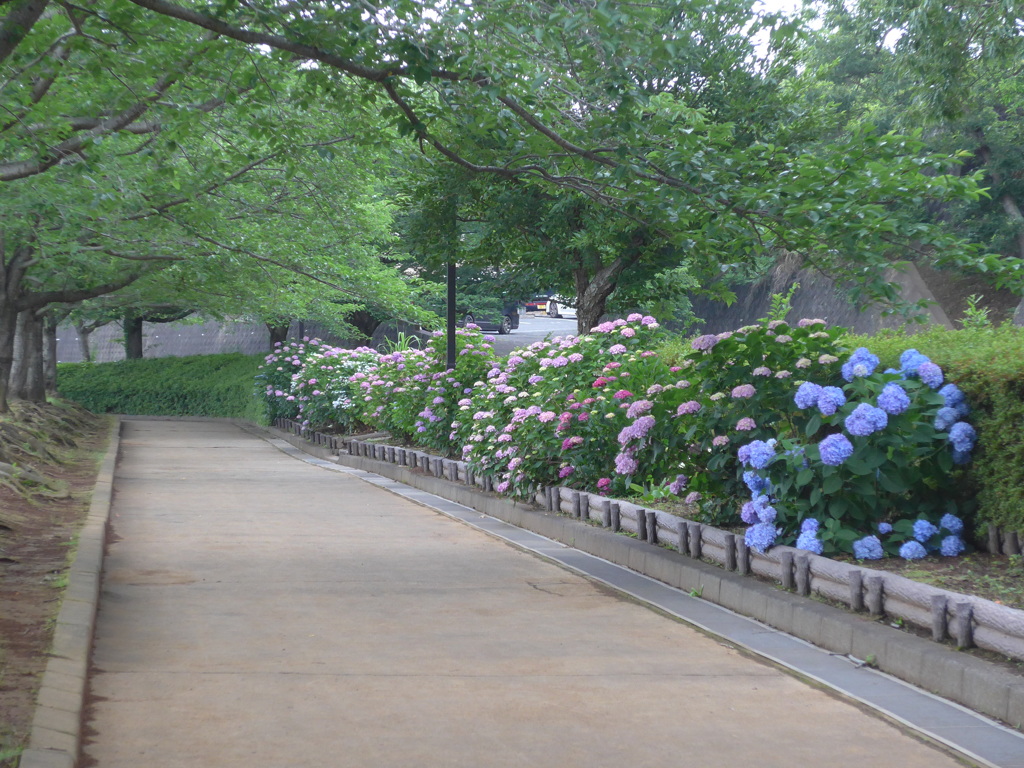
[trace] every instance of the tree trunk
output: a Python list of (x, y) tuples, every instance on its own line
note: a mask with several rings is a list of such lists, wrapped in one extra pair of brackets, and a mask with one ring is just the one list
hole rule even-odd
[(266, 323), (270, 336), (270, 343), (271, 349), (277, 342), (282, 344), (287, 340), (290, 324), (280, 325), (275, 325), (270, 323)]
[(574, 270), (574, 275), (577, 293), (577, 331), (580, 336), (589, 333), (592, 328), (599, 324), (601, 316), (604, 314), (607, 300), (616, 287), (618, 278), (627, 265), (623, 258), (616, 258), (610, 265), (601, 268), (591, 277), (584, 266)]
[(43, 319), (31, 310), (25, 312), (23, 353), (25, 357), (25, 365), (26, 375), (24, 393), (24, 399), (34, 403), (46, 403), (46, 391), (44, 367), (44, 340)]
[(126, 359), (143, 359), (143, 320), (139, 317), (128, 313), (123, 319), (124, 338)]
[(58, 395), (57, 384), (57, 339), (58, 323), (52, 318), (48, 318), (44, 325), (44, 340), (43, 355), (45, 388), (48, 395), (54, 396)]
[(79, 323), (74, 326), (78, 337), (79, 348), (84, 362), (92, 362), (91, 348), (89, 339), (95, 329), (87, 326), (83, 323)]
[(9, 398), (21, 400), (26, 398), (26, 384), (28, 376), (27, 365), (28, 358), (26, 352), (26, 318), (30, 311), (22, 311), (17, 314), (14, 335), (14, 352), (12, 366), (9, 379)]
[(17, 318), (14, 302), (7, 299), (4, 295), (0, 293), (0, 413), (6, 413), (9, 409), (8, 401), (9, 385), (13, 362), (14, 352), (15, 333)]

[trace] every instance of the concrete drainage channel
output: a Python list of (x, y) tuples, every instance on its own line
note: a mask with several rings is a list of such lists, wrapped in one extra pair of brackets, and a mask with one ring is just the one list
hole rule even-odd
[[(576, 521), (567, 516), (541, 512), (505, 498), (395, 464), (334, 451), (278, 429), (266, 431), (244, 424), (290, 455), (323, 468), (348, 473), (551, 560), (664, 611), (708, 633), (769, 660), (867, 706), (987, 767), (1024, 768), (1024, 735), (959, 704), (933, 694), (915, 685), (959, 693), (950, 697), (1011, 722), (1024, 722), (1024, 681), (999, 666), (900, 631), (861, 615), (852, 614), (649, 544)], [(717, 602), (741, 607), (735, 612)], [(871, 658), (877, 669), (861, 660)], [(764, 617), (765, 624), (749, 616)]]

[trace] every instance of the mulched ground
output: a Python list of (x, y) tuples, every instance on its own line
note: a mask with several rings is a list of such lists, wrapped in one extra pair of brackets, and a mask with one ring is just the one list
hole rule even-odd
[(17, 764), (19, 752), (26, 746), (40, 678), (45, 666), (52, 636), (53, 622), (59, 608), (69, 557), (73, 551), (76, 535), (88, 510), (90, 496), (108, 433), (107, 421), (97, 419), (78, 439), (79, 449), (65, 453), (63, 465), (34, 466), (45, 474), (66, 484), (69, 495), (65, 498), (24, 499), (8, 487), (0, 487), (0, 519), (9, 523), (0, 525), (0, 768), (12, 768)]

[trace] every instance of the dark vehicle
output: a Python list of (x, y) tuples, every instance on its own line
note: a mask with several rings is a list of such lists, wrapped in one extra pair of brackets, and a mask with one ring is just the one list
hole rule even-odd
[(480, 327), (482, 331), (493, 332), (504, 335), (519, 327), (520, 321), (518, 302), (508, 302), (502, 308), (500, 312), (484, 309), (466, 311), (463, 317), (462, 325), (474, 324)]

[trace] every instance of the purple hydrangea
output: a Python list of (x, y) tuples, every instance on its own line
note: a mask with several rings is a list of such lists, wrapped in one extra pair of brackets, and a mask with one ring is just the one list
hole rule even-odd
[(933, 424), (935, 429), (939, 431), (948, 431), (958, 420), (958, 415), (955, 409), (951, 407), (945, 406), (938, 409)]
[(976, 433), (974, 429), (970, 424), (961, 421), (956, 423), (950, 428), (949, 435), (949, 439), (955, 450), (966, 453), (972, 450), (974, 446), (976, 438)]
[(944, 377), (941, 368), (935, 363), (930, 361), (919, 364), (917, 371), (917, 375), (921, 381), (932, 389), (937, 389), (942, 385)]
[(679, 474), (673, 482), (668, 487), (669, 491), (673, 494), (677, 496), (681, 495), (688, 482), (688, 477), (683, 474)]
[(748, 525), (752, 525), (759, 522), (758, 512), (752, 501), (747, 501), (742, 506), (740, 516), (742, 521)]
[(854, 557), (859, 560), (872, 560), (881, 559), (884, 555), (884, 551), (881, 543), (877, 536), (871, 535), (853, 542), (852, 546)]
[(899, 550), (899, 555), (907, 560), (912, 560), (924, 558), (928, 553), (921, 543), (915, 540), (911, 540), (904, 543)]
[(731, 391), (731, 397), (735, 399), (745, 399), (753, 397), (756, 393), (756, 388), (750, 384), (744, 384), (736, 387)]
[(633, 419), (651, 410), (654, 404), (651, 400), (641, 399), (631, 404), (626, 413), (627, 417)]
[(738, 457), (744, 465), (748, 464), (756, 469), (762, 469), (766, 467), (775, 455), (775, 447), (764, 441), (756, 440), (742, 447), (738, 453)]
[(814, 518), (807, 518), (801, 522), (801, 533), (816, 533), (819, 529), (820, 525), (818, 520)]
[(696, 401), (693, 400), (682, 403), (677, 407), (676, 416), (693, 414), (701, 410), (701, 404)]
[(800, 534), (795, 545), (797, 549), (805, 550), (820, 555), (823, 551), (823, 543), (817, 538), (816, 531), (805, 531)]
[(618, 437), (618, 442), (623, 445), (631, 441), (645, 437), (654, 425), (656, 420), (653, 416), (642, 416), (621, 430)]
[(965, 545), (959, 536), (955, 535), (951, 535), (943, 538), (940, 547), (940, 554), (947, 557), (955, 557), (965, 550)]
[(691, 346), (694, 350), (701, 351), (709, 351), (720, 341), (716, 335), (703, 335), (696, 338), (691, 342)]
[(804, 382), (797, 390), (794, 397), (795, 403), (799, 409), (806, 409), (817, 405), (822, 390), (821, 386), (812, 382)]
[(844, 379), (849, 382), (856, 378), (866, 377), (872, 374), (879, 365), (879, 358), (864, 347), (860, 347), (854, 351), (846, 363), (842, 364), (841, 372)]
[(777, 536), (777, 530), (773, 524), (761, 522), (750, 526), (745, 533), (744, 540), (748, 547), (753, 549), (758, 552), (763, 553), (774, 544)]
[(693, 505), (699, 502), (702, 498), (702, 494), (695, 491), (691, 492), (685, 497), (684, 502), (689, 505)]
[(888, 421), (888, 414), (883, 410), (865, 403), (860, 403), (844, 421), (845, 427), (850, 434), (858, 436), (866, 436), (886, 428)]
[(939, 529), (929, 521), (921, 519), (916, 521), (913, 526), (913, 535), (915, 540), (922, 543), (926, 542), (933, 536), (939, 532)]
[(891, 524), (887, 522), (880, 522), (877, 526), (879, 533), (883, 534), (888, 534), (892, 532), (893, 528)]
[(825, 464), (831, 466), (839, 466), (845, 462), (853, 453), (853, 446), (845, 436), (837, 433), (825, 437), (818, 445), (821, 461)]
[(964, 526), (962, 521), (958, 516), (946, 513), (940, 520), (940, 527), (956, 535), (962, 533)]
[(738, 421), (735, 427), (736, 431), (751, 431), (756, 427), (756, 423), (751, 417), (744, 417)]
[(818, 406), (822, 415), (826, 416), (830, 416), (835, 414), (839, 407), (845, 405), (846, 401), (845, 395), (840, 388), (832, 386), (827, 386), (822, 388), (818, 398)]
[(894, 382), (889, 382), (883, 389), (877, 398), (877, 406), (889, 415), (899, 415), (905, 412), (910, 406), (910, 399), (905, 390), (898, 384)]
[(616, 473), (622, 475), (631, 475), (635, 474), (639, 467), (638, 462), (629, 454), (625, 453), (621, 453), (616, 456), (615, 463)]

